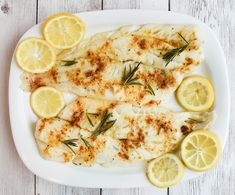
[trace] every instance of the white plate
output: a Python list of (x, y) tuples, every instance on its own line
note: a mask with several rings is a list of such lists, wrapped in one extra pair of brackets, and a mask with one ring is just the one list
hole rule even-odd
[[(40, 155), (32, 133), (36, 118), (31, 110), (29, 102), (29, 94), (22, 91), (19, 87), (21, 82), (20, 77), (22, 71), (17, 65), (13, 55), (10, 72), (9, 87), (9, 101), (10, 117), (13, 137), (18, 152), (22, 160), (31, 171), (40, 177), (58, 183), (72, 186), (110, 188), (142, 187), (151, 185), (146, 178), (144, 165), (131, 167), (105, 168), (100, 167), (86, 168), (77, 166), (70, 164), (65, 164), (44, 160)], [(225, 60), (224, 54), (218, 41), (215, 35), (210, 28), (200, 21), (190, 16), (171, 12), (163, 12), (151, 10), (109, 10), (105, 11), (86, 12), (77, 14), (84, 20), (87, 25), (87, 36), (102, 31), (111, 30), (124, 25), (155, 23), (184, 24), (198, 24), (205, 35), (205, 63), (196, 70), (196, 73), (209, 76), (213, 81), (216, 93), (216, 99), (215, 108), (218, 117), (214, 126), (211, 130), (218, 134), (221, 139), (224, 146), (228, 132), (230, 101), (227, 67)], [(35, 25), (22, 36), (21, 40), (31, 36), (41, 36), (39, 30), (41, 25)], [(198, 176), (198, 173), (187, 170), (184, 179), (185, 180)], [(178, 110), (180, 109), (174, 101), (171, 107)]]

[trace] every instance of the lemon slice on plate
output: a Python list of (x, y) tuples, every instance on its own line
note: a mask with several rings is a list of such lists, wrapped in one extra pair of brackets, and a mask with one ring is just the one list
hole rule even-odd
[(19, 66), (24, 70), (28, 72), (35, 73), (41, 73), (47, 71), (55, 64), (56, 60), (56, 56), (54, 48), (50, 46), (47, 42), (42, 39), (38, 38), (28, 38), (19, 44), (16, 51), (16, 60)]
[(66, 13), (61, 13), (52, 16), (48, 18), (42, 26), (42, 33), (46, 41), (52, 45), (54, 47), (58, 49), (66, 49), (71, 48), (78, 44), (81, 39), (83, 38), (85, 30), (85, 25), (83, 21), (78, 17), (72, 14)]
[(147, 166), (147, 176), (151, 183), (156, 186), (160, 188), (164, 188), (176, 185), (180, 182), (184, 175), (184, 166), (180, 160), (176, 155), (170, 154), (166, 154), (150, 161)]
[(205, 111), (209, 109), (213, 105), (214, 101), (214, 91), (211, 83), (205, 77), (199, 76), (192, 76), (185, 78), (180, 85), (176, 92), (176, 97), (181, 106), (187, 110), (192, 111)]
[(40, 117), (45, 118), (56, 117), (61, 110), (64, 107), (65, 103), (63, 96), (63, 94), (54, 88), (50, 87), (40, 87), (32, 93), (30, 101), (31, 105), (32, 108), (35, 113), (36, 114)]
[(215, 166), (218, 162), (221, 156), (222, 151), (221, 144), (219, 139), (215, 134), (210, 131), (206, 130), (197, 130), (188, 135), (183, 141), (181, 147), (181, 156), (186, 166), (191, 169), (195, 171), (206, 171), (210, 169)]

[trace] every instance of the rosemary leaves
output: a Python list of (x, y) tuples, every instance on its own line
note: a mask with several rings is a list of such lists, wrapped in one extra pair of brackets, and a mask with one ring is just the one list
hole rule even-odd
[(74, 59), (75, 60), (61, 60), (62, 64), (63, 62), (62, 66), (69, 66), (73, 65), (77, 63), (78, 62)]
[(103, 117), (102, 117), (100, 122), (96, 129), (94, 131), (92, 135), (90, 136), (94, 138), (95, 137), (96, 137), (101, 134), (101, 133), (106, 131), (112, 127), (116, 121), (117, 120), (109, 120), (112, 115), (112, 113), (108, 113), (107, 109), (104, 113)]
[(77, 143), (78, 139), (70, 139), (68, 140), (60, 141), (64, 144), (75, 154), (75, 152), (72, 147), (78, 147)]
[(196, 124), (205, 122), (205, 121), (191, 118), (189, 118), (184, 122), (191, 124)]
[[(62, 143), (68, 147), (74, 154), (76, 154), (72, 147), (78, 147), (77, 143), (78, 139), (74, 138), (76, 139), (70, 139), (62, 141), (60, 142)], [(80, 135), (80, 137), (83, 142), (86, 146), (87, 147), (89, 147), (87, 148), (91, 147), (90, 143)]]
[(146, 85), (147, 89), (146, 91), (152, 95), (155, 96), (155, 93), (153, 89), (150, 84), (146, 81)]
[(132, 69), (131, 65), (130, 67), (129, 65), (129, 69), (128, 72), (125, 66), (124, 71), (124, 73), (122, 79), (122, 84), (123, 86), (130, 85), (143, 85), (139, 82), (136, 81), (139, 79), (137, 75), (136, 77), (135, 74), (138, 70), (141, 63), (139, 62), (136, 67)]
[(86, 146), (86, 147), (90, 148), (88, 147), (91, 147), (90, 143), (85, 139), (81, 136), (80, 135), (81, 139)]
[(187, 48), (190, 43), (190, 40), (189, 42), (179, 33), (177, 34), (184, 40), (186, 44), (178, 48), (173, 49), (169, 51), (163, 55), (163, 59), (166, 61), (166, 65), (164, 66), (167, 66), (175, 57), (181, 53)]
[(91, 119), (92, 118), (90, 118), (88, 113), (86, 113), (86, 116), (90, 125), (93, 127), (94, 127), (94, 125)]

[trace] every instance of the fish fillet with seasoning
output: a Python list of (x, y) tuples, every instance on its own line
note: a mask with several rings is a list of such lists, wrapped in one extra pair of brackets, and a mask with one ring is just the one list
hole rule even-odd
[(123, 27), (115, 31), (99, 33), (82, 41), (78, 46), (70, 50), (63, 51), (57, 58), (57, 65), (47, 72), (40, 74), (34, 74), (24, 73), (22, 76), (22, 88), (27, 91), (32, 91), (41, 86), (51, 86), (66, 92), (70, 92), (80, 96), (92, 97), (96, 97), (108, 100), (126, 101), (138, 105), (154, 106), (165, 102), (171, 96), (178, 86), (184, 76), (203, 61), (203, 53), (202, 49), (203, 39), (197, 27), (193, 25), (146, 25), (142, 26), (133, 26)]
[[(106, 101), (98, 99), (80, 98), (67, 106), (60, 114), (59, 118), (41, 119), (36, 123), (35, 137), (42, 155), (46, 159), (62, 162), (72, 162), (77, 165), (90, 166), (97, 164), (104, 166), (121, 166), (148, 160), (159, 156), (168, 152), (172, 152), (178, 148), (181, 141), (187, 134), (195, 130), (209, 128), (213, 123), (215, 119), (215, 112), (196, 113), (188, 112), (174, 112), (164, 108), (132, 106), (132, 104), (110, 101)], [(104, 120), (104, 115), (108, 113), (109, 117)]]
[[(201, 64), (204, 58), (204, 54), (202, 48), (204, 42), (202, 33), (199, 28), (195, 25), (150, 24), (148, 25), (135, 25), (122, 27), (114, 31), (98, 33), (85, 39), (76, 47), (65, 51), (60, 54), (58, 64), (61, 64), (61, 60), (70, 60), (82, 58), (92, 58), (106, 56), (115, 61), (129, 61), (141, 62), (144, 64), (157, 67), (161, 69), (167, 69), (181, 72), (182, 73), (191, 71), (193, 67)], [(175, 56), (173, 60), (166, 66), (166, 62), (164, 59), (164, 55), (173, 49), (179, 48), (186, 45), (186, 41), (189, 43), (183, 52)]]
[(149, 106), (154, 105), (158, 105), (163, 102), (165, 102), (172, 93), (176, 90), (182, 79), (182, 75), (177, 72), (172, 72), (174, 71), (160, 69), (152, 66), (148, 66), (143, 64), (130, 62), (120, 63), (122, 62), (114, 62), (108, 58), (102, 58), (101, 60), (93, 61), (86, 59), (81, 59), (75, 64), (71, 66), (56, 66), (47, 72), (40, 74), (34, 74), (24, 73), (22, 76), (23, 83), (22, 84), (22, 88), (27, 91), (33, 91), (41, 86), (51, 86), (56, 88), (65, 92), (70, 92), (80, 96), (99, 98), (109, 100), (127, 101), (136, 104)]

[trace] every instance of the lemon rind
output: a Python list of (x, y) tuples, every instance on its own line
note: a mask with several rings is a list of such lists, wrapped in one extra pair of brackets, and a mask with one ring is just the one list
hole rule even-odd
[[(198, 130), (189, 134), (183, 141), (181, 145), (181, 157), (186, 167), (194, 171), (199, 172), (204, 172), (210, 170), (215, 167), (218, 163), (221, 157), (222, 153), (222, 149), (220, 140), (218, 136), (212, 132), (208, 130)], [(217, 146), (217, 157), (216, 155), (215, 159), (212, 164), (203, 168), (199, 168), (191, 165), (185, 158), (183, 150), (184, 150), (185, 145), (189, 138), (195, 135), (196, 134), (202, 134), (208, 136), (209, 136), (214, 139), (215, 142)]]
[[(185, 168), (183, 164), (179, 158), (176, 155), (167, 153), (159, 157), (152, 160), (148, 163), (146, 174), (150, 182), (155, 186), (159, 188), (165, 188), (177, 185), (182, 179), (184, 176), (185, 172)], [(154, 164), (154, 162), (163, 158), (164, 158), (167, 157), (173, 158), (179, 167), (179, 171), (180, 173), (174, 180), (167, 182), (162, 183), (155, 180), (153, 174), (150, 170), (151, 170)]]

